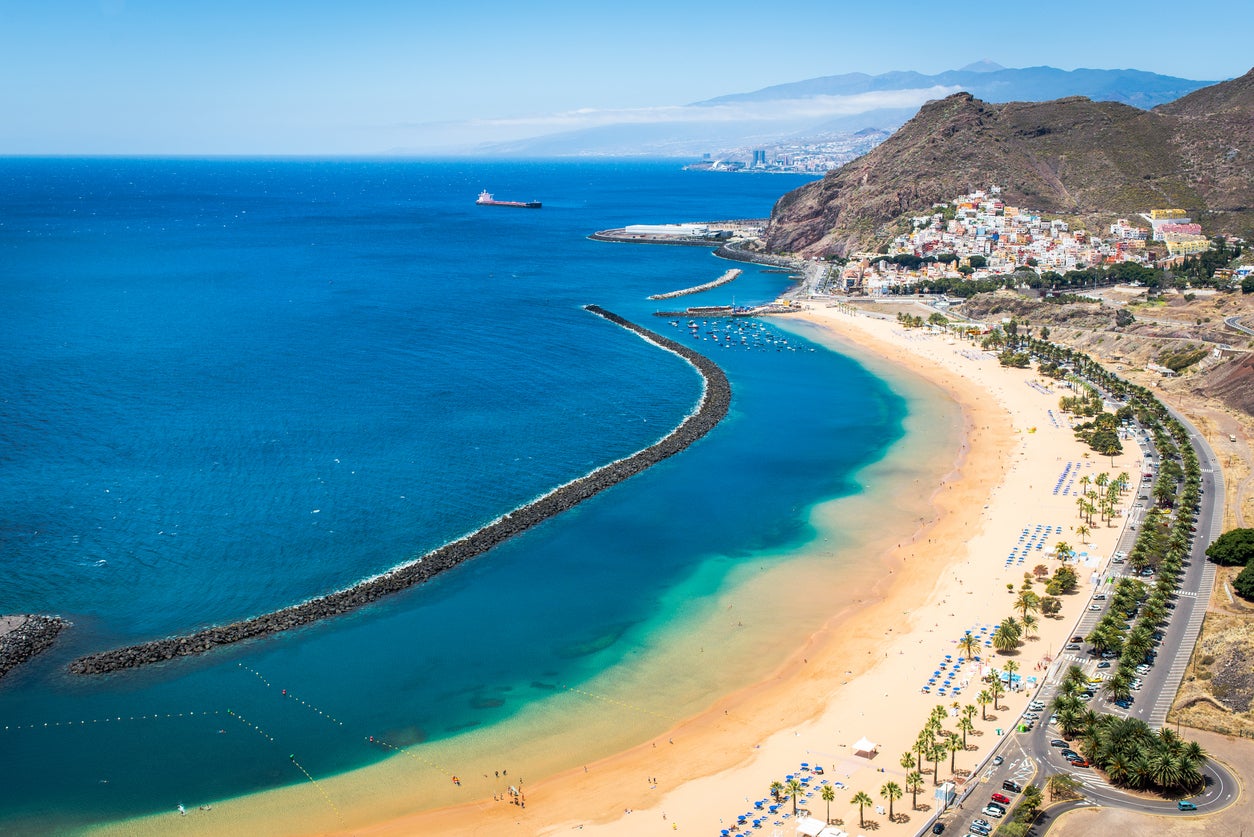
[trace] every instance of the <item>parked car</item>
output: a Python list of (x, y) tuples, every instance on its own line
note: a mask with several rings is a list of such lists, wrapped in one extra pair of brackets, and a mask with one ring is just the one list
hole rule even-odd
[(1060, 753), (1064, 758), (1068, 759), (1080, 756), (1076, 751), (1068, 748), (1062, 748)]
[(973, 821), (972, 825), (985, 829), (991, 829), (991, 825), (988, 821), (978, 818)]
[(982, 810), (982, 813), (989, 817), (1000, 818), (1004, 817), (1004, 810), (995, 806), (989, 805)]
[(992, 801), (1004, 805), (1008, 805), (1010, 801), (1009, 797), (999, 792), (995, 792), (991, 797)]
[(1075, 767), (1087, 768), (1091, 765), (1086, 759), (1082, 758), (1069, 759), (1070, 764)]
[(999, 755), (992, 758), (992, 765), (1000, 766), (1004, 762), (1004, 758)]
[(1187, 800), (1181, 800), (1177, 802), (1178, 811), (1196, 811), (1197, 807), (1195, 803)]
[(1107, 660), (1103, 660), (1098, 663), (1097, 666), (1098, 669), (1105, 669), (1111, 667), (1111, 663)]
[(1083, 641), (1083, 637), (1078, 635), (1071, 637), (1070, 642), (1078, 643)]
[(936, 822), (932, 828), (932, 833), (938, 835), (942, 833), (945, 829), (944, 823), (940, 822)]
[(1098, 594), (1093, 596), (1094, 601), (1103, 601), (1107, 599), (1106, 594)]
[(1061, 739), (1054, 739), (1049, 742), (1051, 747), (1063, 748), (1067, 748), (1068, 742)]
[(1081, 650), (1081, 646), (1075, 642), (1068, 644), (1065, 647), (1066, 650)]
[(991, 828), (987, 827), (979, 826), (973, 823), (970, 828), (969, 834), (977, 835), (975, 837), (988, 837), (991, 832)]
[(1020, 793), (1022, 790), (1021, 786), (1010, 780), (1005, 780), (1002, 784), (1002, 789), (1014, 793)]

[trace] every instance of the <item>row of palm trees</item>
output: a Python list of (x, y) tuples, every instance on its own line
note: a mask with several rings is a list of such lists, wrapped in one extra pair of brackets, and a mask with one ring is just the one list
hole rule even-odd
[[(770, 790), (776, 801), (785, 794), (793, 799), (793, 815), (797, 813), (796, 803), (803, 790), (802, 782), (793, 778), (786, 785), (777, 781), (772, 784)], [(880, 788), (880, 796), (888, 801), (888, 809), (890, 822), (894, 818), (893, 803), (904, 795), (902, 787), (893, 781), (888, 781)], [(865, 807), (874, 804), (874, 800), (864, 791), (858, 790), (850, 801), (859, 807), (860, 826), (865, 828), (864, 811)], [(831, 823), (831, 804), (835, 799), (835, 788), (831, 785), (824, 785), (820, 792), (820, 798), (825, 801), (827, 807), (826, 822)]]
[(1207, 760), (1207, 754), (1196, 741), (1186, 741), (1166, 726), (1156, 733), (1142, 720), (1094, 712), (1083, 705), (1078, 696), (1088, 687), (1087, 677), (1079, 666), (1072, 666), (1065, 674), (1053, 706), (1064, 734), (1068, 738), (1079, 737), (1081, 751), (1092, 764), (1106, 773), (1112, 784), (1136, 789), (1172, 792), (1200, 789), (1204, 783), (1201, 771)]
[[(1135, 667), (1145, 661), (1156, 643), (1187, 561), (1201, 496), (1201, 470), (1186, 429), (1149, 390), (1121, 380), (1079, 352), (1035, 340), (1031, 351), (1052, 362), (1072, 364), (1081, 374), (1127, 404), (1142, 426), (1152, 433), (1161, 461), (1153, 492), (1156, 507), (1147, 516), (1127, 561), (1136, 572), (1152, 566), (1158, 571), (1152, 589), (1139, 579), (1122, 579), (1116, 587), (1105, 615), (1086, 638), (1100, 651), (1119, 653), (1119, 667), (1103, 685), (1104, 694), (1113, 699), (1130, 697)], [(1201, 772), (1208, 758), (1196, 741), (1186, 741), (1167, 727), (1155, 733), (1143, 721), (1093, 712), (1081, 699), (1091, 688), (1086, 674), (1076, 665), (1066, 671), (1053, 707), (1065, 737), (1080, 737), (1080, 751), (1115, 784), (1141, 790), (1176, 791), (1200, 789), (1204, 782)], [(1125, 473), (1103, 485), (1107, 499), (1128, 489), (1131, 480)], [(1050, 781), (1050, 794), (1071, 792), (1059, 782)], [(1088, 497), (1084, 480), (1079, 504)], [(1102, 516), (1114, 514), (1103, 503)], [(1123, 619), (1136, 617), (1135, 625), (1125, 624)], [(1081, 514), (1088, 512), (1090, 523), (1092, 511), (1081, 505)], [(1174, 518), (1163, 512), (1176, 509)]]

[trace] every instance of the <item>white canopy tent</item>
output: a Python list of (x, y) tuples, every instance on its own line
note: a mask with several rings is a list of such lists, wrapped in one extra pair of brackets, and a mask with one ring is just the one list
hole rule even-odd
[(829, 825), (814, 817), (802, 817), (797, 820), (795, 833), (799, 837), (849, 837), (848, 833), (833, 825)]
[(854, 755), (863, 755), (870, 756), (875, 754), (878, 749), (878, 745), (868, 739), (864, 736), (857, 741), (853, 746)]
[(817, 837), (825, 828), (826, 824), (817, 818), (811, 817), (799, 817), (796, 823), (796, 834), (799, 837)]

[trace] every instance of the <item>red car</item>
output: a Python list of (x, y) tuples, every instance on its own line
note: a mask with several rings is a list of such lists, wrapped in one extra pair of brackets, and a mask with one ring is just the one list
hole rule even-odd
[(1071, 765), (1075, 767), (1090, 767), (1090, 762), (1082, 758), (1070, 759)]
[(1005, 805), (1010, 803), (1010, 799), (1005, 795), (1001, 793), (994, 793), (991, 797), (994, 802)]

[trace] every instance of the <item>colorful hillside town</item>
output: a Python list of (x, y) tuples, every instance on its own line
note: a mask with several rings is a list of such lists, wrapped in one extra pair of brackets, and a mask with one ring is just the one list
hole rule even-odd
[[(853, 254), (841, 273), (840, 284), (847, 290), (859, 289), (868, 294), (889, 293), (891, 288), (942, 277), (979, 279), (1010, 274), (1019, 269), (1061, 272), (1129, 261), (1146, 265), (1205, 251), (1212, 243), (1181, 209), (1154, 209), (1133, 220), (1122, 217), (1109, 226), (1109, 234), (1100, 238), (1061, 219), (1044, 217), (1037, 211), (1006, 205), (997, 186), (958, 196), (952, 203), (933, 205), (933, 213), (909, 218), (911, 229), (895, 237), (885, 252)], [(914, 266), (891, 258), (907, 255), (927, 260)]]

